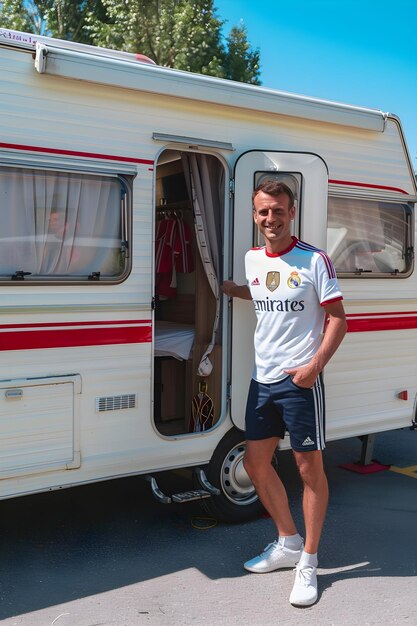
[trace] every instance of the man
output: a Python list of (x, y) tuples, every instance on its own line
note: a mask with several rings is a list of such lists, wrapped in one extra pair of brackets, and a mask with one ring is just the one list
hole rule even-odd
[[(321, 454), (324, 447), (324, 390), (321, 372), (340, 344), (346, 332), (346, 323), (341, 294), (332, 262), (324, 252), (291, 236), (291, 226), (295, 213), (293, 193), (287, 185), (269, 179), (260, 184), (253, 193), (254, 221), (265, 241), (265, 247), (252, 249), (246, 254), (245, 263), (248, 286), (225, 281), (221, 287), (228, 296), (253, 300), (257, 317), (255, 336), (255, 368), (249, 391), (246, 412), (246, 436), (247, 442), (244, 465), (264, 506), (276, 524), (279, 538), (267, 546), (262, 554), (245, 563), (244, 567), (251, 572), (264, 573), (297, 565), (295, 581), (289, 600), (294, 606), (309, 606), (317, 600), (317, 552), (328, 501), (328, 487)], [(289, 432), (292, 449), (303, 484), (303, 508), (306, 536), (305, 546), (294, 524), (284, 486), (270, 463), (284, 431)], [(324, 337), (323, 333), (326, 317), (328, 321)]]
[(81, 268), (80, 263), (82, 252), (80, 245), (77, 242), (76, 230), (80, 227), (75, 215), (69, 216), (65, 210), (60, 210), (55, 208), (51, 208), (48, 222), (45, 233), (46, 237), (44, 242), (42, 264), (40, 270), (41, 273), (50, 274), (62, 274), (67, 275), (71, 273), (78, 274)]

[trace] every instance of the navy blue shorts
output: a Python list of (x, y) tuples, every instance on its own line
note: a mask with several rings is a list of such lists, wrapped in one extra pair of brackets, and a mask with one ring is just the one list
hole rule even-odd
[(260, 383), (252, 379), (249, 390), (246, 411), (246, 440), (261, 440), (273, 437), (283, 438), (288, 430), (292, 449), (296, 451), (323, 450), (325, 446), (325, 407), (323, 379), (320, 375), (312, 388), (303, 388), (294, 384), (290, 376), (281, 381), (270, 384)]

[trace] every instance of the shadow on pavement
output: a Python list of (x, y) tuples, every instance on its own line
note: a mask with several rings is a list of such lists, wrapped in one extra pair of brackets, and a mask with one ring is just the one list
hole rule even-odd
[[(0, 619), (67, 602), (186, 569), (195, 568), (212, 580), (245, 576), (242, 564), (275, 538), (273, 523), (267, 517), (241, 524), (218, 525), (206, 531), (193, 528), (193, 518), (203, 515), (197, 504), (163, 506), (154, 500), (144, 479), (136, 477), (1, 502), (1, 558), (0, 573), (2, 601)], [(342, 470), (338, 465), (359, 459), (360, 443), (356, 438), (329, 444), (325, 456), (331, 492), (331, 499), (320, 551), (321, 591), (346, 577), (365, 578), (377, 576), (411, 576), (416, 574), (417, 556), (410, 546), (414, 535), (417, 504), (415, 479), (388, 471), (363, 476)], [(382, 434), (374, 452), (380, 462), (403, 466), (417, 463), (417, 434), (406, 430)], [(279, 464), (297, 523), (302, 531), (301, 488), (291, 452), (281, 452)], [(391, 540), (392, 536), (404, 538), (393, 549)], [(178, 478), (167, 474), (165, 481), (178, 483)]]

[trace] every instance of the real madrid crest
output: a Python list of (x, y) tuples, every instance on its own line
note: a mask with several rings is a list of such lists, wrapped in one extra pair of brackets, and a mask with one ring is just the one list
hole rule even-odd
[(296, 271), (292, 271), (288, 279), (287, 283), (288, 287), (292, 288), (296, 288), (300, 286), (301, 284), (301, 279), (299, 275)]
[(266, 287), (272, 292), (276, 289), (277, 289), (280, 283), (280, 272), (276, 271), (271, 271), (267, 273), (266, 282)]

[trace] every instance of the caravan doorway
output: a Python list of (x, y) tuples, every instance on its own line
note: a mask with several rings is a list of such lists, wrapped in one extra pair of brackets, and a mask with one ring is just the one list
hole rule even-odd
[(166, 149), (159, 157), (156, 168), (155, 247), (154, 272), (155, 299), (154, 322), (155, 333), (154, 350), (154, 421), (157, 431), (165, 437), (204, 432), (214, 427), (222, 415), (222, 361), (220, 301), (220, 284), (222, 279), (223, 259), (225, 193), (225, 167), (215, 155)]

